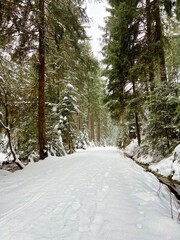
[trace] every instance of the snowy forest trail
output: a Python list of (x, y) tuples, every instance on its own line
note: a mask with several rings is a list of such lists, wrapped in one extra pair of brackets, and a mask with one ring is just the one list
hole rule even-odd
[(174, 219), (171, 219), (171, 213), (169, 199), (169, 193), (165, 186), (160, 188), (158, 180), (151, 174), (144, 171), (131, 160), (123, 156), (121, 152), (115, 148), (111, 147), (107, 148), (93, 148), (60, 158), (56, 157), (51, 157), (35, 164), (31, 164), (23, 170), (7, 176), (0, 176), (0, 240), (111, 240), (180, 240), (180, 226), (177, 222), (177, 210), (174, 205)]

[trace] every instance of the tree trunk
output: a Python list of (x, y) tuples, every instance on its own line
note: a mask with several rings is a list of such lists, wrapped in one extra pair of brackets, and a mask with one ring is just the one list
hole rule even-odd
[(149, 78), (150, 90), (153, 91), (154, 87), (154, 59), (153, 55), (154, 55), (153, 47), (152, 30), (152, 20), (151, 5), (152, 7), (151, 2), (150, 0), (146, 0), (146, 11), (147, 27), (147, 33), (148, 49), (148, 61), (149, 67), (148, 65)]
[(155, 41), (156, 41), (157, 48), (159, 60), (160, 72), (161, 81), (163, 82), (167, 81), (166, 69), (165, 62), (165, 56), (163, 42), (163, 38), (162, 27), (160, 13), (159, 0), (155, 0), (154, 2), (155, 10), (155, 19), (156, 27), (155, 31), (156, 37)]
[(97, 141), (100, 142), (101, 138), (101, 128), (100, 119), (98, 119), (97, 126)]
[(90, 141), (94, 141), (95, 140), (94, 129), (94, 116), (93, 112), (89, 106), (88, 111), (88, 131), (89, 139)]
[(94, 113), (92, 109), (91, 116), (91, 133), (92, 139), (94, 142), (95, 138), (94, 125)]
[(68, 144), (69, 152), (70, 154), (74, 152), (75, 151), (75, 147), (73, 141), (72, 135), (71, 132), (72, 134), (71, 130), (70, 119), (68, 119), (68, 131), (67, 136)]
[(77, 115), (77, 121), (78, 129), (77, 127), (78, 131), (82, 131), (82, 117), (79, 115)]
[(140, 129), (139, 122), (138, 114), (136, 111), (135, 113), (135, 122), (136, 132), (136, 136), (138, 140), (138, 144), (140, 147), (141, 141)]
[[(138, 144), (140, 147), (141, 141), (141, 137), (140, 130), (139, 119), (137, 110), (136, 108), (134, 112), (135, 118), (135, 122), (136, 136), (138, 140)], [(135, 95), (136, 90), (135, 83), (136, 82), (132, 81), (133, 85), (133, 92)]]
[(38, 100), (38, 124), (39, 144), (39, 151), (40, 159), (44, 159), (48, 156), (47, 151), (47, 144), (46, 133), (45, 114), (45, 5), (44, 0), (39, 0), (39, 71)]
[(88, 109), (88, 132), (89, 140), (92, 141), (92, 130), (91, 127), (92, 129), (91, 122), (91, 115), (90, 106)]

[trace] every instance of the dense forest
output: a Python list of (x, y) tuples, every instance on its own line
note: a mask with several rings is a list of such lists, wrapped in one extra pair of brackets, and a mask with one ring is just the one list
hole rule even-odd
[(147, 153), (152, 152), (155, 157), (159, 156), (167, 156), (180, 141), (180, 83), (179, 79), (180, 65), (180, 34), (179, 30), (180, 10), (180, 1), (162, 0), (125, 1), (109, 0), (110, 6), (108, 10), (110, 15), (106, 20), (106, 27), (104, 37), (104, 63), (106, 66), (104, 73), (107, 79), (107, 86), (108, 92), (106, 98), (106, 102), (112, 117), (118, 122), (120, 129), (118, 144), (122, 147), (126, 146), (132, 138), (137, 138), (142, 153)]
[(89, 21), (86, 11), (86, 0), (9, 0), (0, 2), (0, 152), (7, 153), (7, 159), (15, 162), (23, 169), (23, 165), (19, 160), (23, 161), (31, 158), (44, 159), (50, 154), (54, 156), (60, 156), (74, 152), (76, 148), (85, 148), (89, 144), (102, 145), (114, 144), (118, 128), (119, 135), (117, 141), (118, 147), (125, 147), (133, 138), (137, 138), (143, 152), (152, 151), (156, 154), (167, 156), (180, 141), (180, 86), (179, 78), (180, 62), (180, 39), (179, 35), (180, 1), (162, 0), (109, 0), (109, 16), (105, 19), (106, 23), (103, 38), (103, 63), (99, 63), (93, 55), (86, 31)]
[(69, 0), (65, 1), (59, 0), (9, 0), (0, 2), (0, 33), (1, 35), (0, 46), (0, 131), (1, 151), (6, 152), (9, 158), (19, 164), (19, 159), (24, 160), (34, 156), (41, 159), (46, 158), (48, 154), (59, 156), (74, 152), (76, 148), (85, 148), (90, 142), (96, 144), (110, 144), (111, 140), (108, 136), (113, 129), (104, 101), (104, 84), (101, 79), (101, 72), (100, 65), (93, 55), (87, 34), (85, 29), (89, 22), (85, 9), (84, 1), (76, 0)]

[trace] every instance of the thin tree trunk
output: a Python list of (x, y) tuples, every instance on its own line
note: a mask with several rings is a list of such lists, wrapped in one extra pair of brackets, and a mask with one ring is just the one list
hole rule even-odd
[(136, 135), (138, 140), (138, 144), (140, 147), (141, 141), (140, 129), (139, 122), (138, 114), (136, 111), (135, 113), (135, 121), (136, 131)]
[(166, 69), (165, 62), (165, 56), (163, 42), (162, 26), (161, 21), (160, 13), (159, 0), (156, 0), (154, 1), (155, 5), (155, 17), (156, 27), (155, 31), (156, 35), (156, 43), (158, 47), (157, 47), (159, 59), (160, 73), (161, 81), (163, 82), (167, 81)]
[[(135, 123), (136, 135), (138, 142), (139, 147), (141, 143), (141, 137), (140, 130), (139, 119), (137, 110), (136, 108), (134, 112), (135, 118)], [(133, 93), (135, 94), (136, 89), (134, 80), (133, 82)]]
[(68, 143), (69, 153), (73, 153), (75, 150), (75, 148), (72, 137), (71, 132), (70, 120), (68, 118), (68, 131), (67, 135), (68, 139)]
[(146, 0), (146, 11), (147, 27), (147, 33), (148, 49), (148, 55), (149, 67), (148, 65), (149, 71), (149, 78), (150, 90), (153, 91), (154, 87), (154, 62), (153, 51), (153, 47), (152, 30), (152, 21), (151, 6), (151, 2), (150, 0)]
[(100, 119), (98, 119), (97, 126), (97, 141), (100, 142), (101, 138), (101, 126)]
[(39, 0), (39, 48), (39, 73), (38, 100), (38, 124), (39, 144), (39, 151), (40, 159), (43, 159), (47, 157), (47, 144), (46, 133), (45, 114), (45, 11), (44, 0)]
[(94, 125), (94, 113), (92, 110), (91, 115), (91, 133), (92, 139), (94, 142), (95, 138)]
[(77, 119), (78, 131), (82, 131), (82, 119), (80, 115), (77, 115)]
[(95, 140), (94, 127), (94, 114), (90, 106), (88, 109), (88, 131), (89, 139), (90, 141), (94, 141)]
[(92, 129), (91, 120), (91, 111), (89, 106), (88, 111), (88, 132), (89, 140), (92, 141), (92, 130), (91, 127)]

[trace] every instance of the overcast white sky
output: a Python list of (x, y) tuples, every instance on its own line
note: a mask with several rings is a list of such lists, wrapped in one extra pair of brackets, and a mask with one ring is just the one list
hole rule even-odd
[(103, 31), (99, 28), (105, 26), (105, 21), (104, 19), (108, 14), (106, 10), (107, 5), (107, 1), (106, 0), (102, 0), (101, 3), (96, 2), (93, 0), (91, 1), (87, 1), (87, 15), (91, 18), (91, 22), (90, 23), (91, 27), (87, 30), (88, 34), (88, 35), (92, 37), (91, 46), (92, 44), (92, 49), (94, 53), (95, 57), (98, 57), (100, 60), (101, 58), (101, 53), (100, 55), (101, 47), (101, 42)]

